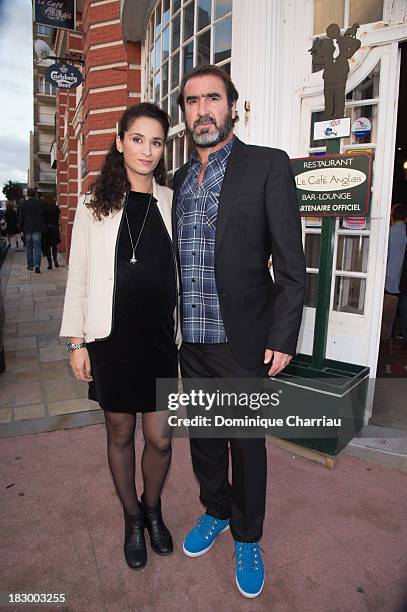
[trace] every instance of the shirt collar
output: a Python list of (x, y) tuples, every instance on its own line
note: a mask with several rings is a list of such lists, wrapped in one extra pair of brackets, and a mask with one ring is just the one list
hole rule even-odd
[[(214, 152), (209, 155), (208, 160), (208, 164), (212, 162), (216, 158), (222, 165), (226, 161), (229, 155), (236, 140), (236, 136), (234, 134), (232, 138), (226, 145)], [(193, 150), (191, 156), (191, 163), (196, 164), (201, 164), (198, 156), (196, 150)]]

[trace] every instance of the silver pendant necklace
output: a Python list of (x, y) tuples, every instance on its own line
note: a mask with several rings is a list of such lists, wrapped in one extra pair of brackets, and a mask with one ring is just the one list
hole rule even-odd
[(129, 220), (128, 219), (127, 212), (125, 209), (125, 214), (127, 225), (129, 235), (132, 249), (132, 256), (129, 261), (132, 264), (136, 264), (138, 260), (136, 259), (135, 254), (136, 250), (142, 234), (147, 218), (149, 212), (152, 199), (152, 195), (151, 193), (147, 209), (137, 240), (134, 245), (133, 239), (130, 228)]

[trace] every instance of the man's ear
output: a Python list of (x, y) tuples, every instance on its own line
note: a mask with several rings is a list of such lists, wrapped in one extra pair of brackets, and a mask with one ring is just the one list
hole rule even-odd
[(122, 141), (119, 136), (120, 135), (116, 135), (116, 146), (117, 150), (121, 153), (123, 153), (123, 145)]
[(233, 102), (231, 108), (232, 118), (235, 119), (237, 115), (236, 104), (236, 102)]

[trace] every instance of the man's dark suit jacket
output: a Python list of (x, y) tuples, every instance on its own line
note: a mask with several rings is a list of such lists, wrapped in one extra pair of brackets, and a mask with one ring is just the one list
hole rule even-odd
[(21, 203), (19, 210), (19, 226), (24, 233), (43, 232), (47, 230), (45, 219), (45, 206), (43, 201), (38, 198), (32, 197)]
[[(263, 365), (265, 348), (294, 355), (301, 323), (305, 286), (305, 263), (302, 242), (301, 225), (295, 185), (288, 156), (281, 150), (263, 147), (247, 145), (236, 139), (228, 160), (219, 200), (215, 245), (215, 275), (221, 314), (230, 348), (238, 362), (245, 368), (255, 368)], [(173, 216), (173, 238), (179, 263), (176, 214), (178, 196), (189, 167), (188, 162), (175, 173), (173, 184), (174, 193)], [(274, 283), (268, 269), (268, 260), (272, 254)]]

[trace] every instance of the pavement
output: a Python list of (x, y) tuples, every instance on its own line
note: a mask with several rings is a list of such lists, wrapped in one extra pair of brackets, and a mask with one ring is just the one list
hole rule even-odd
[[(103, 612), (201, 612), (251, 611), (286, 612), (407, 612), (407, 473), (346, 454), (340, 456), (333, 471), (276, 447), (268, 440), (268, 483), (266, 515), (262, 542), (266, 572), (266, 585), (258, 600), (245, 600), (238, 592), (234, 582), (233, 542), (229, 532), (221, 535), (211, 550), (203, 557), (191, 559), (182, 554), (182, 539), (202, 511), (198, 498), (198, 487), (192, 472), (187, 439), (174, 439), (173, 460), (162, 498), (164, 516), (176, 542), (173, 556), (159, 557), (150, 550), (146, 569), (136, 572), (127, 568), (123, 556), (123, 525), (121, 509), (112, 482), (106, 458), (106, 433), (101, 409), (86, 400), (86, 392), (72, 378), (67, 365), (67, 356), (58, 337), (66, 270), (62, 268), (37, 275), (26, 271), (23, 253), (11, 252), (0, 274), (6, 283), (7, 333), (7, 372), (0, 377), (0, 409), (3, 421), (0, 425), (0, 509), (2, 520), (0, 547), (0, 611), (37, 610)], [(7, 603), (10, 593), (64, 593), (65, 604), (20, 605)], [(142, 492), (139, 467), (143, 433), (138, 429), (136, 436), (138, 493)]]
[[(344, 455), (332, 471), (268, 444), (268, 502), (262, 542), (266, 572), (266, 586), (258, 600), (246, 600), (238, 593), (234, 581), (233, 545), (230, 532), (224, 533), (206, 555), (195, 559), (186, 558), (182, 551), (182, 539), (202, 510), (198, 500), (198, 488), (192, 473), (187, 439), (175, 438), (172, 466), (162, 498), (164, 516), (175, 542), (175, 553), (167, 558), (158, 556), (149, 549), (147, 568), (139, 572), (127, 568), (122, 554), (123, 529), (121, 509), (113, 487), (107, 463), (105, 426), (100, 425), (5, 438), (0, 443), (2, 540), (0, 547), (0, 580), (3, 597), (5, 593), (64, 593), (67, 603), (60, 606), (6, 606), (0, 610), (59, 610), (93, 612), (224, 612), (228, 611), (309, 612), (404, 612), (407, 608), (407, 524), (405, 511), (407, 503), (407, 474)], [(138, 467), (143, 435), (138, 430), (136, 437)], [(143, 491), (137, 469), (137, 485), (139, 494)]]
[(27, 431), (28, 422), (38, 425), (52, 422), (57, 429), (63, 415), (76, 414), (100, 409), (97, 404), (87, 399), (87, 385), (73, 379), (68, 363), (68, 354), (65, 346), (66, 340), (59, 338), (59, 333), (67, 275), (67, 268), (63, 256), (59, 255), (61, 265), (58, 269), (48, 270), (44, 257), (40, 275), (26, 269), (25, 251), (11, 249), (8, 254), (0, 274), (5, 299), (6, 321), (5, 337), (6, 371), (0, 378), (0, 431), (9, 434)]

